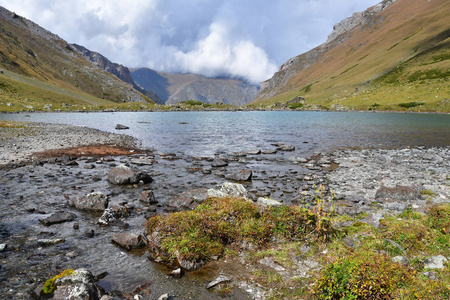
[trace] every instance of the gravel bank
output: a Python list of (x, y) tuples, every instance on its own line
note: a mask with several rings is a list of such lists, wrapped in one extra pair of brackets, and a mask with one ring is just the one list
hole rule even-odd
[(108, 144), (126, 148), (136, 148), (136, 140), (130, 136), (100, 131), (98, 130), (85, 127), (58, 124), (36, 123), (18, 123), (11, 127), (4, 127), (0, 126), (0, 165), (21, 164), (31, 162), (31, 154), (51, 149), (60, 149), (90, 145), (101, 145)]

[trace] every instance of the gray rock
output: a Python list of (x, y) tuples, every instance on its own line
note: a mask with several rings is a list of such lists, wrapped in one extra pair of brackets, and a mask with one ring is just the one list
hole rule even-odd
[(233, 280), (230, 278), (222, 275), (220, 276), (211, 282), (206, 286), (206, 289), (210, 289), (219, 284), (225, 282), (230, 282)]
[(419, 188), (415, 187), (407, 186), (401, 186), (397, 185), (396, 187), (391, 188), (384, 186), (380, 187), (376, 192), (375, 199), (380, 202), (383, 202), (387, 200), (414, 200), (423, 199)]
[(157, 204), (158, 202), (155, 198), (153, 191), (149, 190), (143, 190), (141, 194), (139, 200), (144, 203), (147, 204)]
[(141, 158), (137, 158), (131, 159), (130, 163), (137, 165), (152, 165), (154, 160), (148, 157), (139, 157)]
[(270, 258), (267, 258), (267, 257), (263, 259), (258, 262), (273, 269), (279, 272), (287, 271), (286, 270), (286, 269), (280, 265), (276, 263)]
[(226, 161), (218, 159), (216, 159), (212, 162), (211, 166), (214, 167), (223, 167), (228, 166), (228, 163)]
[(94, 192), (89, 194), (88, 194), (81, 198), (75, 197), (74, 197), (69, 201), (69, 205), (81, 210), (98, 211), (103, 211), (108, 205), (108, 199), (106, 195), (104, 193), (100, 192)]
[(191, 210), (195, 208), (206, 200), (208, 196), (208, 190), (205, 188), (199, 188), (201, 189), (196, 189), (181, 193), (174, 197), (169, 201), (168, 206), (174, 208), (179, 211), (187, 210)]
[(223, 192), (219, 190), (212, 189), (208, 189), (208, 198), (222, 198), (230, 196), (224, 192)]
[(271, 150), (266, 150), (262, 151), (262, 154), (276, 154), (277, 152), (277, 150), (275, 150), (269, 149)]
[(446, 264), (448, 263), (448, 259), (442, 255), (438, 255), (438, 256), (429, 257), (425, 262), (424, 267), (426, 269), (444, 269)]
[(221, 187), (220, 191), (232, 197), (239, 197), (247, 200), (251, 199), (247, 191), (243, 185), (241, 184), (232, 183), (228, 182), (224, 182)]
[(55, 283), (56, 287), (54, 294), (52, 299), (63, 300), (75, 300), (81, 299), (85, 300), (94, 299), (100, 299), (105, 293), (103, 289), (95, 283), (94, 277), (90, 271), (86, 269), (77, 269), (70, 275), (56, 279)]
[(280, 145), (282, 146), (278, 146), (277, 149), (277, 150), (282, 151), (293, 151), (295, 150), (295, 146), (291, 145)]
[(405, 257), (401, 256), (396, 256), (392, 258), (392, 260), (393, 262), (401, 264), (406, 266), (410, 263), (408, 261)]
[(143, 235), (135, 233), (117, 233), (119, 234), (114, 234), (111, 239), (112, 241), (113, 242), (124, 248), (128, 250), (140, 248), (145, 246), (146, 245), (146, 241)]
[(116, 206), (115, 206), (105, 209), (101, 217), (99, 218), (98, 223), (98, 224), (103, 225), (108, 225), (114, 222), (120, 218), (121, 218), (124, 213), (124, 209), (120, 207)]
[(265, 207), (270, 206), (277, 206), (282, 205), (282, 203), (276, 200), (271, 199), (267, 198), (259, 197), (256, 202), (259, 206)]
[(37, 241), (38, 245), (42, 246), (46, 246), (55, 245), (60, 243), (64, 243), (66, 239), (60, 238), (56, 239), (40, 239)]
[(248, 169), (244, 169), (246, 170), (241, 170), (237, 172), (230, 174), (226, 175), (225, 178), (230, 180), (239, 181), (250, 181), (252, 177), (252, 171)]
[(117, 124), (115, 128), (117, 130), (124, 130), (129, 129), (129, 127), (121, 124)]
[(252, 149), (254, 150), (250, 150), (246, 152), (246, 154), (251, 155), (257, 155), (261, 154), (261, 150), (259, 149)]
[(149, 183), (153, 181), (153, 179), (146, 172), (142, 171), (136, 171), (124, 165), (119, 165), (119, 166), (111, 169), (108, 174), (107, 179), (110, 183), (118, 185), (135, 184), (139, 183), (141, 181), (145, 183)]
[(168, 273), (168, 275), (173, 277), (176, 278), (181, 278), (184, 274), (183, 270), (182, 268), (178, 268), (178, 269), (172, 271)]
[(7, 244), (6, 243), (2, 243), (1, 245), (0, 243), (0, 252), (2, 252), (6, 250), (7, 246)]
[(57, 212), (59, 213), (55, 213), (48, 217), (44, 219), (39, 219), (39, 222), (44, 225), (47, 226), (54, 225), (52, 224), (57, 224), (65, 222), (69, 222), (75, 220), (77, 216), (75, 214), (66, 212)]

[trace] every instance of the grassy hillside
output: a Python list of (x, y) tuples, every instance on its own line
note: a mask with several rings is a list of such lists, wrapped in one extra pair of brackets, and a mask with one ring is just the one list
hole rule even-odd
[(443, 0), (428, 1), (424, 0), (398, 0), (373, 18), (367, 23), (348, 34), (337, 38), (337, 42), (322, 45), (308, 53), (294, 59), (294, 63), (285, 70), (279, 72), (269, 81), (281, 83), (272, 85), (269, 90), (263, 90), (252, 104), (258, 106), (265, 106), (280, 102), (285, 102), (297, 96), (305, 97), (309, 105), (321, 105), (331, 108), (345, 107), (349, 109), (430, 111), (450, 112), (450, 24), (447, 19), (450, 14), (450, 2)]
[[(57, 107), (65, 104), (85, 104), (92, 105), (131, 102), (152, 102), (148, 98), (132, 88), (132, 86), (120, 80), (116, 77), (96, 67), (72, 50), (65, 41), (28, 20), (23, 18), (0, 7), (0, 70), (4, 70), (0, 78), (2, 102), (20, 105), (27, 98), (39, 104), (51, 104)], [(8, 106), (10, 111), (15, 106)]]

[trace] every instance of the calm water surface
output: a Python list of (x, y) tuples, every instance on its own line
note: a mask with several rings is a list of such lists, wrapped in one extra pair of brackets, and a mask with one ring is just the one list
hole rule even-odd
[[(23, 114), (1, 114), (0, 119), (82, 125), (106, 131), (125, 133), (138, 138), (144, 147), (152, 148), (158, 151), (189, 155), (210, 156), (220, 152), (249, 150), (255, 148), (265, 149), (270, 148), (270, 143), (280, 141), (296, 146), (296, 153), (308, 155), (315, 151), (329, 151), (337, 148), (348, 147), (377, 148), (392, 148), (404, 146), (450, 146), (450, 115), (430, 114), (340, 112), (268, 112), (129, 112), (101, 113), (45, 113)], [(129, 130), (114, 130), (117, 123), (129, 126)]]

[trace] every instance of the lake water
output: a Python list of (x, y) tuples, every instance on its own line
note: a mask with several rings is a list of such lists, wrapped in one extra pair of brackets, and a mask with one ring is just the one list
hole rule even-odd
[[(271, 148), (270, 144), (279, 141), (296, 146), (297, 154), (308, 155), (315, 151), (329, 151), (337, 148), (348, 147), (377, 148), (395, 148), (405, 146), (450, 146), (450, 115), (434, 114), (384, 113), (344, 112), (323, 112), (259, 111), (257, 112), (156, 112), (68, 113), (0, 114), (0, 119), (7, 120), (60, 123), (86, 126), (106, 131), (128, 134), (140, 139), (143, 146), (158, 151), (197, 156), (211, 156), (217, 153), (232, 151), (244, 151), (256, 148), (261, 149)], [(129, 130), (114, 130), (117, 123), (129, 126)]]

